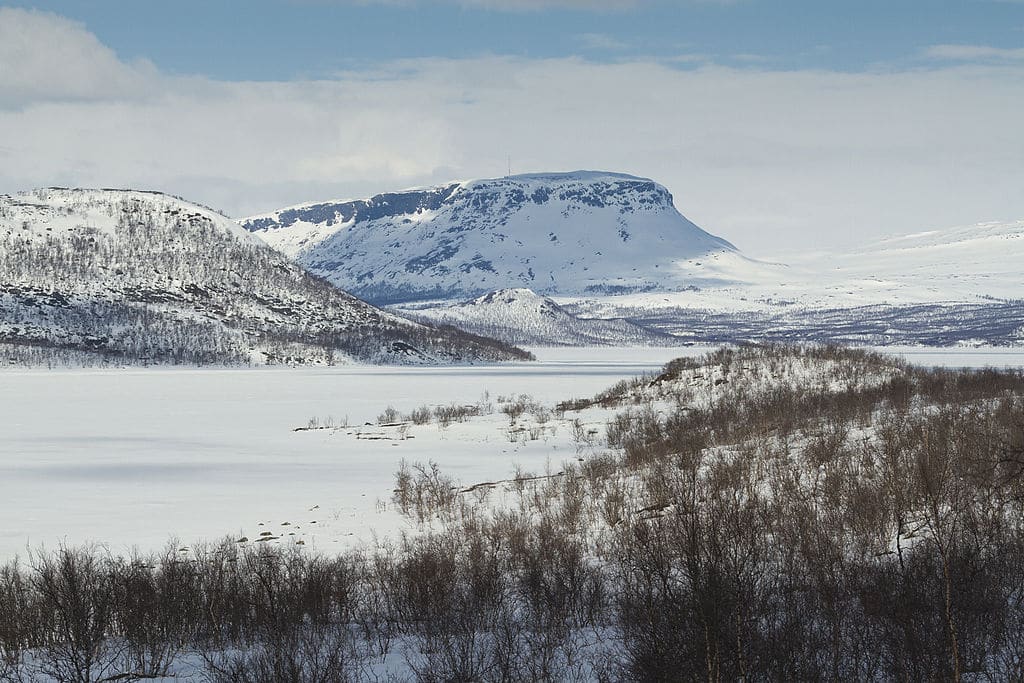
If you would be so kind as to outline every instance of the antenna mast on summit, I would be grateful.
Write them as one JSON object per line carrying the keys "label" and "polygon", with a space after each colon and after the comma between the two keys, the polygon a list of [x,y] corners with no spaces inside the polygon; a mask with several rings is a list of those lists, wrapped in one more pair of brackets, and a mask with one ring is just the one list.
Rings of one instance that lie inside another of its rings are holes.
{"label": "antenna mast on summit", "polygon": [[511,163],[510,154],[507,158],[507,164],[508,172],[506,177],[510,177],[511,175]]}

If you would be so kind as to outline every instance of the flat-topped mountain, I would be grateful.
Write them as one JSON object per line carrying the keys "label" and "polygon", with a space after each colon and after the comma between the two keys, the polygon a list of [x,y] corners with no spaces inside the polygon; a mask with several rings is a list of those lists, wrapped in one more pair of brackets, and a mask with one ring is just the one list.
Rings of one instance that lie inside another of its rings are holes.
{"label": "flat-topped mountain", "polygon": [[449,184],[439,187],[382,194],[363,200],[314,203],[240,220],[241,225],[318,275],[378,305],[428,299],[464,299],[500,289],[525,288],[547,295],[593,295],[648,291],[670,291],[686,287],[691,281],[677,266],[680,261],[736,250],[731,244],[700,229],[676,210],[670,192],[652,180],[617,173],[578,172],[559,174],[535,174]]}
{"label": "flat-topped mountain", "polygon": [[526,354],[501,343],[452,330],[416,323],[376,308],[336,288],[296,264],[215,211],[166,195],[139,191],[48,189],[0,197],[0,359],[4,362],[51,362],[73,356],[75,361],[218,363],[340,362],[354,359],[369,362],[427,363],[522,359]]}

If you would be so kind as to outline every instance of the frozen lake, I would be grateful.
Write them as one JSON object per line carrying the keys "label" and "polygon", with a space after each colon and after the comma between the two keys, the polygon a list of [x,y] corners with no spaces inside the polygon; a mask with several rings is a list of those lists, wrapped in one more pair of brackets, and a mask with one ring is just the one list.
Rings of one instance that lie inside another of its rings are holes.
{"label": "frozen lake", "polygon": [[185,542],[243,533],[253,538],[272,524],[317,522],[319,544],[369,537],[369,527],[391,529],[401,521],[377,508],[377,499],[388,500],[399,461],[434,461],[466,482],[509,476],[516,465],[542,471],[549,459],[555,467],[563,458],[555,442],[515,450],[495,434],[492,444],[474,448],[422,438],[399,445],[341,439],[331,432],[293,432],[314,417],[348,419],[352,425],[374,420],[389,404],[405,412],[422,404],[475,403],[484,395],[529,394],[544,402],[591,395],[620,379],[653,370],[681,353],[678,348],[556,351],[538,363],[507,366],[424,368],[347,367],[312,369],[301,368],[1,371],[0,379],[0,559],[25,554],[27,548],[98,541],[119,552],[129,547],[160,548],[173,536]]}
{"label": "frozen lake", "polygon": [[[528,394],[547,404],[573,396],[589,396],[623,378],[654,370],[673,357],[703,353],[704,347],[681,349],[541,349],[538,363],[510,366],[435,368],[304,368],[9,371],[0,374],[0,561],[41,546],[98,542],[120,552],[133,546],[155,550],[176,536],[183,543],[241,533],[253,538],[266,528],[282,534],[284,521],[312,545],[328,548],[372,539],[373,530],[392,531],[404,524],[387,506],[399,460],[434,462],[465,483],[509,477],[517,465],[534,472],[557,466],[576,454],[566,433],[529,444],[513,444],[500,436],[500,414],[474,434],[472,442],[454,439],[436,426],[417,428],[416,438],[405,441],[359,441],[330,430],[294,432],[315,417],[358,425],[374,420],[389,404],[405,412],[421,404],[476,403],[486,391],[494,402],[501,395]],[[958,366],[1024,366],[1024,350],[976,349],[941,350],[899,349],[912,362]]]}

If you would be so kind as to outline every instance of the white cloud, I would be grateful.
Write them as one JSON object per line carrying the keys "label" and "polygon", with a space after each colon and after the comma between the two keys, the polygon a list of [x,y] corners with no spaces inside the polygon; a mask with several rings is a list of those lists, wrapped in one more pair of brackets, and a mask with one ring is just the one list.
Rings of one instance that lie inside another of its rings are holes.
{"label": "white cloud", "polygon": [[149,63],[127,64],[119,60],[112,50],[102,44],[80,24],[52,14],[28,10],[0,7],[0,92],[0,107],[14,103],[23,104],[41,100],[102,100],[116,97],[133,98],[146,94],[156,74]]}
{"label": "white cloud", "polygon": [[[1018,118],[1024,107],[1024,68],[1011,64],[863,74],[678,66],[649,61],[597,65],[581,59],[532,60],[494,57],[465,60],[430,59],[399,62],[368,72],[339,74],[331,80],[283,83],[221,82],[170,77],[119,61],[78,26],[52,16],[35,14],[88,48],[92,73],[126,75],[128,85],[111,89],[74,86],[37,67],[50,80],[47,88],[3,85],[8,107],[0,110],[0,191],[9,192],[44,185],[131,186],[174,192],[240,215],[310,200],[354,196],[453,179],[503,175],[508,154],[515,172],[595,168],[652,176],[673,190],[679,208],[695,221],[755,254],[797,244],[849,244],[881,234],[1024,216],[1024,142]],[[19,64],[46,64],[49,40],[26,42]],[[145,98],[127,97],[124,90],[148,92]]]}
{"label": "white cloud", "polygon": [[942,44],[928,47],[924,52],[925,56],[931,59],[952,61],[973,62],[1003,62],[1024,61],[1024,48],[999,48],[990,46],[951,44]]}

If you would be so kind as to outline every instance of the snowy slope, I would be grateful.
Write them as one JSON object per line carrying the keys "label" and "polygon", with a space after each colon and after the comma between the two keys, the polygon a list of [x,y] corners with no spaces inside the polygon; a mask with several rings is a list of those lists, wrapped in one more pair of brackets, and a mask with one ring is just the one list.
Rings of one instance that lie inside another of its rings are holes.
{"label": "snowy slope", "polygon": [[794,253],[780,256],[788,265],[774,265],[720,255],[715,263],[724,284],[700,286],[672,293],[639,293],[615,297],[574,297],[557,299],[571,313],[584,316],[626,318],[643,325],[703,341],[836,341],[882,345],[897,344],[949,345],[960,344],[1024,344],[1024,238],[1024,221],[1007,223],[987,223],[890,238],[847,252]]}
{"label": "snowy slope", "polygon": [[856,296],[870,297],[874,291],[891,301],[894,297],[911,302],[935,302],[946,301],[971,302],[998,299],[1024,299],[1024,220],[1010,223],[988,223],[924,232],[883,240],[869,245],[861,251],[835,255],[835,287]]}
{"label": "snowy slope", "polygon": [[122,362],[236,363],[243,362],[334,362],[355,359],[374,362],[428,362],[511,359],[518,354],[496,343],[418,324],[370,306],[316,278],[218,213],[167,195],[137,191],[49,189],[0,198],[0,343],[7,362],[48,362],[71,353],[77,363],[87,355]]}
{"label": "snowy slope", "polygon": [[717,269],[721,286],[706,285],[665,296],[640,294],[617,299],[622,304],[657,306],[665,304],[707,308],[718,311],[766,311],[781,305],[808,308],[846,308],[875,305],[979,304],[1000,300],[1020,300],[1024,293],[1024,220],[1010,223],[986,223],[891,238],[868,244],[857,250],[837,252],[792,252],[778,256],[787,265],[774,265],[724,254],[705,260],[703,269],[710,277]]}
{"label": "snowy slope", "polygon": [[677,345],[683,341],[676,337],[645,328],[624,320],[587,319],[572,315],[550,298],[538,295],[527,288],[499,290],[458,304],[412,304],[398,309],[412,317],[449,324],[474,333],[500,339],[512,344],[541,346],[632,345]]}
{"label": "snowy slope", "polygon": [[643,291],[669,291],[693,285],[692,274],[678,268],[677,263],[718,254],[737,254],[733,245],[698,228],[675,209],[670,192],[651,180],[601,171],[558,174],[537,174],[451,184],[441,187],[384,194],[365,200],[308,204],[242,220],[241,224],[284,253],[340,287],[378,304],[428,299],[461,299],[505,288],[528,288],[541,294],[588,295]]}

